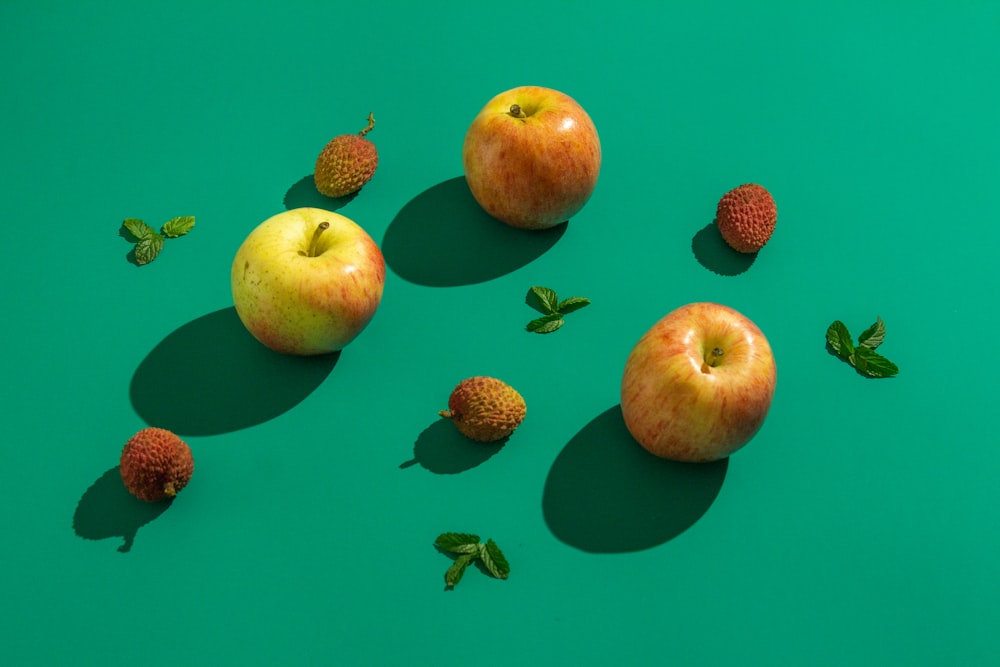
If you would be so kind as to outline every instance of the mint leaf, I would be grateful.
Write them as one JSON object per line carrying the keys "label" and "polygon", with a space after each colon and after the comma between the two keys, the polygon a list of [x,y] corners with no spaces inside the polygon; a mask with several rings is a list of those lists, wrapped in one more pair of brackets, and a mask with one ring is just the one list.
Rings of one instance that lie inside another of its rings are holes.
{"label": "mint leaf", "polygon": [[483,564],[493,577],[505,579],[509,576],[510,567],[504,555],[496,543],[491,538],[484,544],[480,545],[479,550],[479,557]]}
{"label": "mint leaf", "polygon": [[536,296],[546,313],[552,314],[558,311],[558,298],[556,292],[549,288],[538,286],[533,286],[529,289]]}
{"label": "mint leaf", "polygon": [[165,236],[170,238],[174,238],[185,235],[192,229],[195,224],[195,220],[194,216],[182,216],[173,218],[163,225],[162,231]]}
{"label": "mint leaf", "polygon": [[564,321],[560,313],[554,313],[540,318],[534,319],[525,326],[527,331],[541,334],[550,333],[557,330],[564,325]]}
{"label": "mint leaf", "polygon": [[850,359],[854,352],[854,345],[848,329],[841,321],[837,320],[832,323],[828,328],[826,335],[827,341],[832,349],[839,355],[845,359]]}
{"label": "mint leaf", "polygon": [[571,313],[584,307],[590,305],[591,301],[584,297],[571,297],[561,301],[556,308],[560,313],[565,314]]}
{"label": "mint leaf", "polygon": [[443,533],[435,541],[435,545],[439,548],[459,555],[445,573],[445,579],[447,587],[454,587],[461,579],[469,565],[477,560],[481,562],[485,570],[495,578],[505,579],[509,576],[510,566],[503,553],[491,538],[485,544],[479,542],[479,537],[475,535],[462,533]]}
{"label": "mint leaf", "polygon": [[132,218],[128,218],[123,221],[123,225],[128,232],[138,241],[148,238],[156,233],[154,229],[143,221],[139,219]]}
{"label": "mint leaf", "polygon": [[885,327],[884,323],[880,317],[878,317],[876,323],[864,331],[859,337],[859,344],[864,347],[874,350],[883,342],[885,335]]}
{"label": "mint leaf", "polygon": [[869,347],[862,345],[855,350],[853,361],[854,366],[860,371],[870,377],[877,378],[890,377],[898,374],[899,370],[895,364]]}
{"label": "mint leaf", "polygon": [[435,541],[435,545],[444,550],[454,553],[473,553],[477,551],[480,537],[476,535],[460,533],[443,533]]}
{"label": "mint leaf", "polygon": [[456,559],[446,572],[445,577],[445,582],[448,587],[453,587],[459,583],[463,576],[469,564],[473,562],[476,558],[476,554],[463,554]]}
{"label": "mint leaf", "polygon": [[135,259],[137,264],[144,265],[153,261],[158,255],[162,249],[164,242],[164,237],[154,231],[152,234],[139,240],[135,248]]}
{"label": "mint leaf", "polygon": [[[564,323],[563,316],[591,304],[590,300],[584,297],[571,297],[560,301],[555,291],[549,288],[538,286],[531,286],[527,300],[528,305],[544,313],[543,317],[532,320],[526,326],[526,331],[543,334],[553,332],[562,327]],[[531,303],[533,297],[539,303],[538,307]]]}

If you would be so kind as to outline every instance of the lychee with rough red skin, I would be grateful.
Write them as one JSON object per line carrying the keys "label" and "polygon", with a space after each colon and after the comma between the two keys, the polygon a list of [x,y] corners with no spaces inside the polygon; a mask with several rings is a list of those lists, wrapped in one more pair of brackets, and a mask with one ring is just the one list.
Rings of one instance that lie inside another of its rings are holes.
{"label": "lychee with rough red skin", "polygon": [[513,387],[498,379],[485,376],[476,376],[464,380],[458,384],[450,395],[448,403],[449,409],[440,411],[440,416],[451,420],[462,434],[473,440],[486,443],[499,441],[511,435],[523,420],[526,414],[526,404],[522,396]]}
{"label": "lychee with rough red skin", "polygon": [[317,159],[314,172],[314,180],[317,190],[323,195],[334,198],[347,196],[360,190],[373,176],[378,164],[378,154],[375,145],[364,136],[374,127],[373,115],[369,114],[367,127],[357,134],[345,134],[334,137],[323,149]]}
{"label": "lychee with rough red skin", "polygon": [[135,497],[147,502],[156,502],[174,497],[188,484],[192,476],[194,467],[193,457],[189,446],[174,433],[164,428],[147,427],[134,434],[125,445],[120,458],[120,473],[125,486]]}
{"label": "lychee with rough red skin", "polygon": [[776,226],[777,212],[775,201],[769,192],[761,185],[750,183],[741,185],[727,192],[720,200],[717,207],[716,224],[723,238],[730,247],[741,253],[756,253],[768,242]]}

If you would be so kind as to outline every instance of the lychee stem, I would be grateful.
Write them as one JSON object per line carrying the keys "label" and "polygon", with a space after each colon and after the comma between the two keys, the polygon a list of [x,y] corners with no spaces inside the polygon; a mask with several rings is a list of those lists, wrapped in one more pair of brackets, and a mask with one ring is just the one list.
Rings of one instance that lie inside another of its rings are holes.
{"label": "lychee stem", "polygon": [[441,410],[438,414],[442,417],[447,419],[451,419],[453,415],[452,414],[449,410]]}
{"label": "lychee stem", "polygon": [[512,104],[509,110],[509,115],[510,115],[516,118],[526,118],[527,116],[523,111],[519,104]]}
{"label": "lychee stem", "polygon": [[319,224],[312,237],[307,256],[310,257],[315,257],[317,254],[317,248],[319,239],[323,232],[329,228],[330,223],[325,221]]}
{"label": "lychee stem", "polygon": [[372,112],[370,112],[368,118],[368,124],[361,132],[360,130],[359,136],[363,137],[370,131],[374,128],[375,123]]}

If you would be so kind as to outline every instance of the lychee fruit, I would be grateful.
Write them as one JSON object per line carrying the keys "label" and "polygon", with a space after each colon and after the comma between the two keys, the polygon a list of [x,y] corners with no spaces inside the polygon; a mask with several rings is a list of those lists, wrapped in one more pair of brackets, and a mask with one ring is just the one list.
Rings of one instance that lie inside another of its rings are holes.
{"label": "lychee fruit", "polygon": [[314,172],[314,179],[317,190],[324,195],[335,198],[355,193],[372,178],[378,163],[378,155],[375,145],[364,136],[374,127],[374,119],[371,112],[368,117],[368,125],[357,134],[345,134],[334,137],[325,147],[318,156]]}
{"label": "lychee fruit", "polygon": [[717,207],[716,224],[723,238],[730,247],[741,253],[756,253],[768,242],[775,228],[777,216],[776,204],[770,193],[761,185],[751,183],[741,185],[727,192],[720,200]]}
{"label": "lychee fruit", "polygon": [[148,427],[139,431],[128,440],[123,449],[120,460],[120,473],[126,488],[141,501],[155,502],[173,497],[188,484],[193,473],[194,465],[192,453],[188,445],[171,431],[162,428]]}
{"label": "lychee fruit", "polygon": [[483,376],[476,376],[464,380],[457,385],[450,395],[448,403],[449,409],[440,411],[439,416],[452,420],[459,431],[468,438],[481,442],[494,442],[510,436],[524,419],[526,412],[526,404],[522,396],[513,388],[499,379]]}

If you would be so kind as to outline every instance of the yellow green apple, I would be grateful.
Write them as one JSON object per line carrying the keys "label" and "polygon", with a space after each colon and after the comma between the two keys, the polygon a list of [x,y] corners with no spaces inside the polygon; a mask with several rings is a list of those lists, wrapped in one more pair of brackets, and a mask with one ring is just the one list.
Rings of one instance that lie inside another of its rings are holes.
{"label": "yellow green apple", "polygon": [[481,109],[468,128],[463,145],[462,157],[466,180],[475,199],[489,214],[513,227],[527,229],[545,229],[566,221],[579,212],[589,199],[596,185],[601,165],[601,148],[598,133],[590,116],[572,97],[559,91],[539,86],[522,86],[497,94]]}
{"label": "yellow green apple", "polygon": [[678,461],[705,462],[725,458],[748,443],[763,425],[775,392],[777,371],[772,349],[763,333],[749,318],[729,307],[717,303],[703,302],[685,305],[664,316],[639,339],[627,359],[621,385],[621,408],[628,430],[639,444],[656,456]]}
{"label": "yellow green apple", "polygon": [[237,251],[231,269],[232,296],[237,314],[250,333],[266,346],[278,352],[297,355],[317,355],[340,350],[358,336],[372,318],[381,302],[385,277],[385,263],[380,248],[363,228],[345,216],[322,209],[305,207],[285,211],[268,218],[251,231]]}

